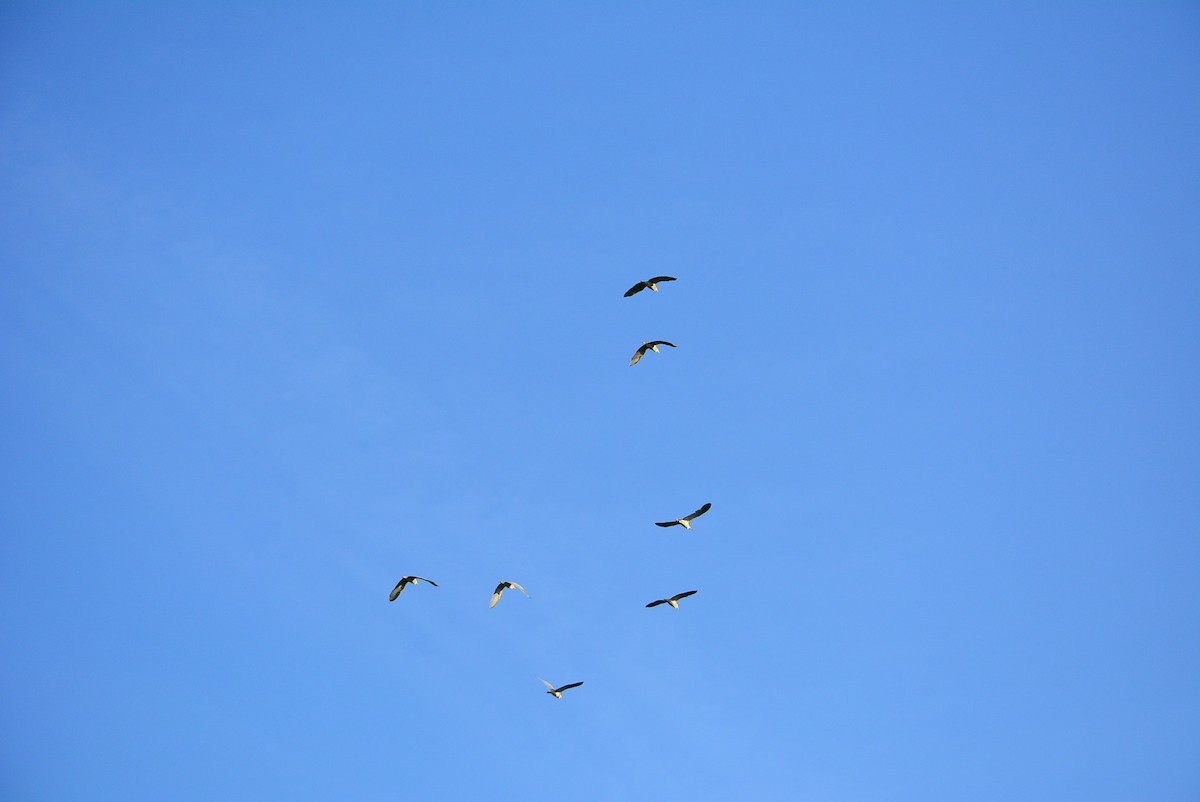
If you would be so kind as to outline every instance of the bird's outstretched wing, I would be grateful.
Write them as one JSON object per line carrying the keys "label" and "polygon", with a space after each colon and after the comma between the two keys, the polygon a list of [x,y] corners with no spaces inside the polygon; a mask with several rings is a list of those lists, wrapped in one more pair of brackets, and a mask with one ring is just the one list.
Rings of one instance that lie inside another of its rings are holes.
{"label": "bird's outstretched wing", "polygon": [[528,597],[530,597],[528,593],[519,583],[513,582],[507,582],[506,584],[510,587],[514,588],[518,590]]}
{"label": "bird's outstretched wing", "polygon": [[433,586],[438,587],[437,583],[433,581],[423,577],[416,576],[408,577],[408,579],[412,581],[417,581],[417,580],[426,582]]}
{"label": "bird's outstretched wing", "polygon": [[576,682],[578,683],[573,683],[562,686],[559,688],[555,689],[558,693],[572,688],[578,687],[584,684],[583,682]]}
{"label": "bird's outstretched wing", "polygon": [[711,507],[711,503],[707,503],[691,514],[685,517],[683,520],[690,521],[706,513]]}
{"label": "bird's outstretched wing", "polygon": [[661,599],[650,603],[645,606],[649,608],[667,603],[667,599]]}
{"label": "bird's outstretched wing", "polygon": [[667,281],[673,281],[677,279],[675,277],[665,276],[658,276],[650,279],[645,283],[650,284],[655,284]]}
{"label": "bird's outstretched wing", "polygon": [[671,347],[677,347],[676,345],[667,341],[653,341],[647,344],[643,347],[648,347],[660,345],[665,345]]}
{"label": "bird's outstretched wing", "polygon": [[551,683],[540,677],[537,678],[544,683],[551,691],[557,690]]}
{"label": "bird's outstretched wing", "polygon": [[677,601],[695,594],[699,591],[696,590],[686,592],[682,593],[676,595],[671,598],[672,601]]}
{"label": "bird's outstretched wing", "polygon": [[402,578],[392,590],[389,596],[389,601],[395,601],[403,590],[406,583]]}
{"label": "bird's outstretched wing", "polygon": [[673,526],[680,525],[678,521],[672,521],[668,522],[655,522],[655,525],[662,527],[668,527]]}
{"label": "bird's outstretched wing", "polygon": [[649,345],[644,345],[639,347],[631,359],[630,366],[637,364],[642,358],[648,349]]}
{"label": "bird's outstretched wing", "polygon": [[629,297],[639,292],[648,287],[648,283],[643,281],[644,282],[639,282],[629,289],[624,295],[624,297]]}
{"label": "bird's outstretched wing", "polygon": [[489,604],[489,608],[494,608],[500,599],[502,595],[503,591],[503,584],[499,586],[492,596]]}

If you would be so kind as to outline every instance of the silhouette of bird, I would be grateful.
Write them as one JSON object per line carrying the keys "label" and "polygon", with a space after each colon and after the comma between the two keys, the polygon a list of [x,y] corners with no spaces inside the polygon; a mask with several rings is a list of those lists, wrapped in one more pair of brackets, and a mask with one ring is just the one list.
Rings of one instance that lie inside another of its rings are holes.
{"label": "silhouette of bird", "polygon": [[646,605],[647,608],[649,608],[664,604],[670,605],[673,608],[678,609],[678,601],[689,596],[693,595],[699,591],[693,590],[684,593],[680,593],[670,598],[657,600]]}
{"label": "silhouette of bird", "polygon": [[677,525],[681,525],[685,528],[691,530],[690,522],[708,511],[712,507],[711,503],[705,503],[703,506],[691,514],[685,517],[666,522],[655,522],[657,526],[664,527],[668,527]]}
{"label": "silhouette of bird", "polygon": [[502,581],[497,586],[492,596],[489,606],[491,608],[496,606],[504,591],[509,588],[516,588],[529,598],[529,593],[518,583],[506,581]]}
{"label": "silhouette of bird", "polygon": [[542,678],[538,677],[549,689],[547,693],[554,696],[559,699],[562,699],[562,692],[566,690],[584,685],[583,681],[569,684],[556,688],[549,682]]}
{"label": "silhouette of bird", "polygon": [[397,584],[391,592],[389,597],[389,601],[395,601],[399,596],[408,584],[416,584],[421,581],[427,582],[431,585],[437,587],[437,583],[425,578],[414,576],[404,576]]}
{"label": "silhouette of bird", "polygon": [[640,281],[628,290],[623,297],[629,297],[647,288],[658,293],[657,283],[661,282],[672,281],[677,280],[673,277],[667,276],[659,276],[644,281]]}
{"label": "silhouette of bird", "polygon": [[643,342],[642,346],[637,349],[630,362],[630,366],[634,365],[639,362],[648,350],[660,353],[658,346],[663,345],[669,346],[673,348],[677,347],[672,343],[665,341],[653,341],[651,342]]}

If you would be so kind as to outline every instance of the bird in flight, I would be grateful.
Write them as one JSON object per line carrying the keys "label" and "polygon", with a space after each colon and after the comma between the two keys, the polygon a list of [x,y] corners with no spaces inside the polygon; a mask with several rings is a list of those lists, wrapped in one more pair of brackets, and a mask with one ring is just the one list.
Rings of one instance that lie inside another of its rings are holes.
{"label": "bird in flight", "polygon": [[585,683],[579,682],[569,684],[556,688],[549,682],[542,678],[538,677],[549,689],[547,693],[554,696],[559,699],[562,699],[562,691],[581,686]]}
{"label": "bird in flight", "polygon": [[637,350],[631,359],[630,366],[637,364],[648,350],[660,353],[658,345],[665,345],[673,348],[677,347],[671,342],[661,341],[644,342]]}
{"label": "bird in flight", "polygon": [[490,608],[495,607],[505,590],[509,588],[516,588],[529,598],[529,593],[518,583],[506,581],[502,581],[497,586],[491,598]]}
{"label": "bird in flight", "polygon": [[404,576],[397,584],[391,592],[389,597],[389,601],[395,601],[399,596],[408,584],[416,584],[421,581],[427,582],[431,585],[437,587],[437,583],[425,578],[414,576]]}
{"label": "bird in flight", "polygon": [[659,276],[644,281],[640,281],[628,290],[623,297],[629,297],[647,288],[653,291],[658,292],[657,284],[661,282],[672,281],[677,280],[673,277],[667,276]]}
{"label": "bird in flight", "polygon": [[681,525],[686,529],[691,529],[690,522],[708,511],[712,507],[711,503],[707,503],[691,514],[685,517],[666,522],[655,522],[657,526],[664,527],[668,527],[677,525]]}
{"label": "bird in flight", "polygon": [[652,602],[646,605],[647,608],[653,607],[664,604],[670,605],[672,608],[679,609],[678,601],[689,596],[693,595],[699,591],[693,590],[686,592],[680,593],[668,599],[660,599]]}

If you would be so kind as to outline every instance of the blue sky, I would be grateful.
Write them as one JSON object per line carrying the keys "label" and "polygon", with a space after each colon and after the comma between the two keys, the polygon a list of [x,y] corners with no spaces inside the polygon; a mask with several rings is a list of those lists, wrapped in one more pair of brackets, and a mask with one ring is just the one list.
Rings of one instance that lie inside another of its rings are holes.
{"label": "blue sky", "polygon": [[[37,3],[0,8],[0,513],[1,539],[0,794],[7,799],[351,799],[403,794],[435,799],[1084,800],[1195,800],[1200,793],[1200,470],[1200,158],[1200,11],[1189,3],[885,4],[209,4]],[[663,273],[680,277],[660,293],[621,298],[633,281]],[[652,525],[713,502],[692,533]],[[680,347],[627,366],[638,343],[661,337]],[[501,578],[521,582],[532,594],[486,605]],[[387,592],[406,573],[435,579],[388,604]],[[535,678],[587,683],[556,701]],[[696,587],[679,611],[644,603]]]}

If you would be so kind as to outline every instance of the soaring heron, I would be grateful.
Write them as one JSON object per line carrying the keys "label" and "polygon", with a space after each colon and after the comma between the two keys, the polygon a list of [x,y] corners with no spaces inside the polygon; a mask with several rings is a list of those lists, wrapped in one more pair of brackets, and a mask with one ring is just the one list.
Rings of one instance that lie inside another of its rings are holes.
{"label": "soaring heron", "polygon": [[542,678],[538,677],[549,689],[547,693],[554,696],[559,699],[562,699],[562,691],[581,686],[585,683],[579,682],[569,684],[556,688],[549,682]]}
{"label": "soaring heron", "polygon": [[707,512],[712,507],[711,503],[706,503],[700,508],[688,516],[670,521],[664,522],[655,522],[657,526],[666,527],[680,525],[689,530],[692,528],[690,524],[691,521]]}
{"label": "soaring heron", "polygon": [[644,281],[640,281],[628,290],[623,297],[629,297],[647,288],[653,291],[658,292],[657,284],[661,282],[672,281],[677,280],[673,277],[667,276],[658,276]]}
{"label": "soaring heron", "polygon": [[631,359],[630,366],[637,364],[648,350],[660,353],[658,345],[665,345],[673,348],[677,347],[673,343],[659,340],[660,341],[645,342],[639,347]]}
{"label": "soaring heron", "polygon": [[670,605],[672,608],[679,609],[678,601],[689,596],[693,595],[699,591],[694,590],[681,593],[667,599],[660,599],[647,604],[646,607],[649,608],[664,604]]}
{"label": "soaring heron", "polygon": [[525,589],[518,583],[507,581],[502,581],[497,586],[491,598],[489,606],[491,608],[495,607],[505,590],[509,588],[514,588],[518,590],[528,597],[530,596]]}
{"label": "soaring heron", "polygon": [[404,576],[397,584],[391,592],[389,597],[389,601],[395,601],[399,596],[408,584],[416,584],[421,581],[426,582],[433,586],[437,587],[437,583],[425,578],[414,576]]}

